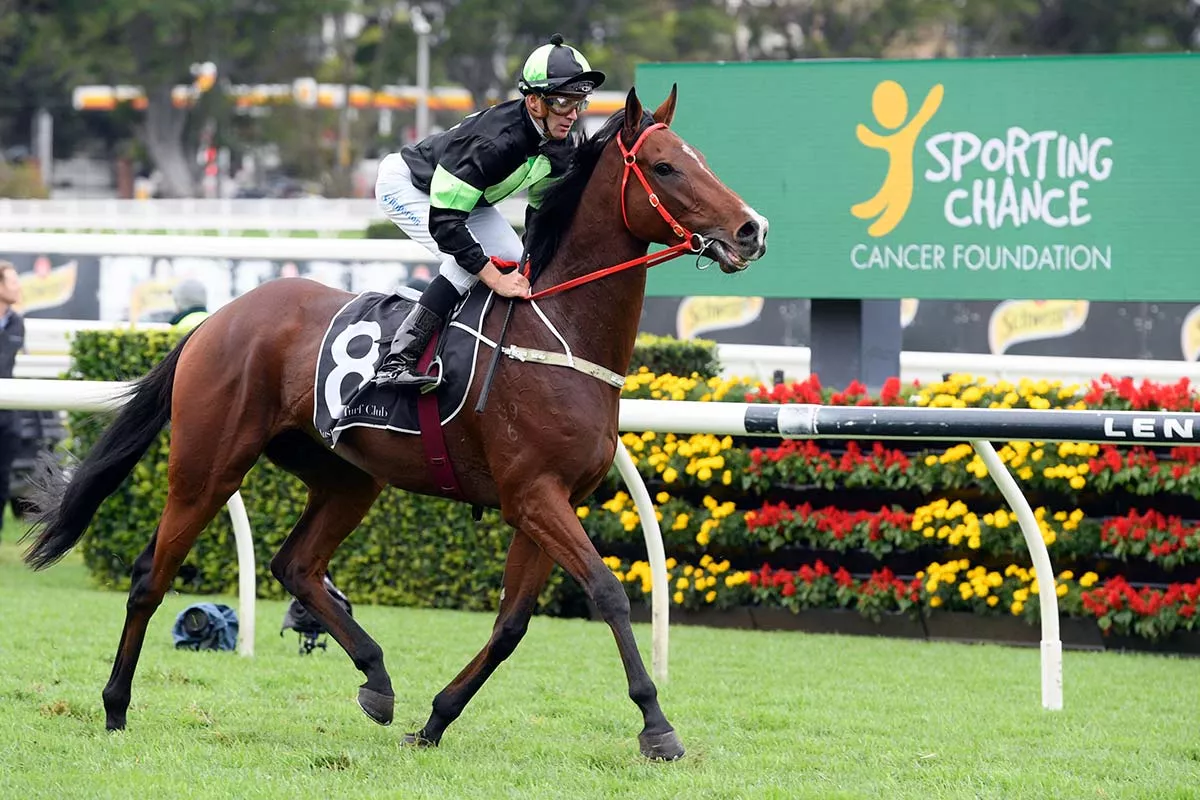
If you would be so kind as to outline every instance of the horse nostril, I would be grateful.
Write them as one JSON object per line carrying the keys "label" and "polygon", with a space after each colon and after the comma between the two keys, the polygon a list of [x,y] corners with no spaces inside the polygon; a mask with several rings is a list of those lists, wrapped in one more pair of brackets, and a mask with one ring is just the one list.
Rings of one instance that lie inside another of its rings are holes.
{"label": "horse nostril", "polygon": [[737,230],[736,237],[739,242],[749,242],[756,243],[758,240],[760,228],[758,223],[753,220],[749,220]]}

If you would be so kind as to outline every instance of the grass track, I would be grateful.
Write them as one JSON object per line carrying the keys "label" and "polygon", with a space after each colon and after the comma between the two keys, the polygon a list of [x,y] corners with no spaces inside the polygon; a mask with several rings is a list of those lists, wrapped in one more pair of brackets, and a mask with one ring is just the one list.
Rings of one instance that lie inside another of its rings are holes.
{"label": "grass track", "polygon": [[[277,637],[284,603],[259,602],[257,657],[173,651],[169,630],[177,612],[199,598],[170,594],[152,622],[133,691],[128,731],[106,734],[100,697],[124,616],[124,595],[93,590],[76,555],[46,572],[33,574],[21,564],[11,525],[0,545],[0,798],[364,798],[756,798],[1096,798],[1200,798],[1200,661],[1157,656],[1067,652],[1065,656],[1065,709],[1057,714],[1041,710],[1037,650],[813,635],[673,628],[670,679],[659,695],[689,754],[680,763],[648,765],[637,754],[638,712],[627,698],[612,636],[599,623],[536,618],[518,652],[498,671],[435,751],[399,747],[400,734],[423,724],[432,696],[469,660],[489,634],[492,618],[481,614],[356,606],[355,615],[383,645],[397,694],[397,724],[384,729],[369,722],[352,701],[361,677],[339,648],[300,658],[293,633]],[[639,624],[636,634],[648,660],[649,627]]]}

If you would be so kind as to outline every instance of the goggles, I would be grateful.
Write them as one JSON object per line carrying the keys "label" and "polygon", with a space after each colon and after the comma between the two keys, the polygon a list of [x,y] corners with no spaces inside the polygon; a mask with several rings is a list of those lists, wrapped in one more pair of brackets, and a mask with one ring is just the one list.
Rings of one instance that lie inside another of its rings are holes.
{"label": "goggles", "polygon": [[548,95],[543,98],[550,112],[560,116],[565,116],[576,110],[581,113],[588,107],[588,100],[587,96]]}

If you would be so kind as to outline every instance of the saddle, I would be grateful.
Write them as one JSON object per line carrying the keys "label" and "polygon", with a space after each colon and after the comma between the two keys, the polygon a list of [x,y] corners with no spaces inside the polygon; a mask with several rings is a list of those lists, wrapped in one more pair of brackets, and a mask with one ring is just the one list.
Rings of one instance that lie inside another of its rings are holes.
{"label": "saddle", "polygon": [[400,434],[421,435],[439,487],[453,497],[461,496],[444,444],[441,428],[462,413],[470,387],[476,378],[480,341],[478,337],[495,294],[478,284],[449,316],[444,326],[429,342],[417,366],[440,377],[436,391],[421,393],[417,387],[377,386],[372,380],[387,346],[401,321],[420,296],[415,290],[403,289],[397,293],[361,292],[334,315],[321,340],[314,387],[314,427],[330,447],[335,447],[342,432],[353,427],[384,429]]}

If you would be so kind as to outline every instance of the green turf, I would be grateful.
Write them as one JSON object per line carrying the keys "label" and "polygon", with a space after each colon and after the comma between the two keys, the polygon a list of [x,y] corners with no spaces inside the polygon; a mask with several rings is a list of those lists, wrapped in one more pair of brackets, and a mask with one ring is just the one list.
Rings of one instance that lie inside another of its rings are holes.
{"label": "green turf", "polygon": [[[1036,649],[676,627],[671,634],[671,676],[659,695],[689,754],[678,764],[645,764],[636,753],[639,714],[628,700],[612,637],[600,623],[536,618],[523,645],[492,679],[435,751],[400,747],[399,736],[423,723],[433,694],[467,662],[486,638],[492,619],[481,614],[355,606],[355,615],[384,647],[397,693],[397,724],[385,729],[369,722],[352,701],[361,677],[338,648],[301,658],[294,634],[278,637],[284,603],[259,602],[257,657],[173,651],[169,631],[176,613],[198,598],[170,594],[152,622],[137,679],[126,732],[106,734],[100,697],[124,615],[124,596],[93,590],[76,555],[40,574],[21,566],[11,524],[0,550],[0,798],[417,798],[797,798],[1042,798],[1200,798],[1200,661],[1157,656],[1067,652],[1063,712],[1041,709]],[[638,625],[639,642],[648,654],[649,627]]]}

